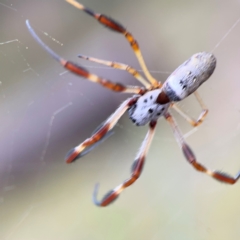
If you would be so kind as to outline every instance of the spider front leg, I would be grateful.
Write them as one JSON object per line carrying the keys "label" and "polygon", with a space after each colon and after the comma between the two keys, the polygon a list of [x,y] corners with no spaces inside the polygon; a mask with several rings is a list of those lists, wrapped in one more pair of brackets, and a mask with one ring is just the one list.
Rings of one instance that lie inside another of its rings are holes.
{"label": "spider front leg", "polygon": [[131,177],[115,188],[107,193],[103,198],[102,200],[98,201],[97,198],[98,189],[99,185],[97,184],[96,184],[93,195],[93,202],[98,206],[106,206],[113,202],[119,195],[123,190],[133,184],[139,177],[143,169],[144,164],[146,155],[150,146],[154,134],[157,121],[151,121],[149,125],[149,130],[142,144],[138,154],[137,153],[136,159],[133,163],[131,173]]}
{"label": "spider front leg", "polygon": [[41,40],[34,30],[31,26],[28,20],[26,20],[26,24],[29,31],[33,37],[42,47],[45,51],[46,51],[56,60],[65,68],[74,73],[77,75],[99,84],[106,88],[107,88],[113,91],[137,94],[141,94],[147,91],[143,88],[135,86],[124,86],[123,84],[119,83],[114,83],[106,79],[100,77],[87,71],[87,70],[80,66],[70,61],[68,61],[59,56]]}
{"label": "spider front leg", "polygon": [[184,118],[194,127],[196,127],[200,125],[204,120],[207,114],[208,114],[208,110],[206,106],[200,96],[196,90],[194,93],[194,94],[202,109],[202,110],[197,120],[194,119],[186,114],[180,107],[175,104],[174,103],[171,107],[176,111]]}
{"label": "spider front leg", "polygon": [[100,128],[95,131],[91,137],[85,140],[85,141],[74,148],[70,150],[66,156],[66,163],[70,163],[81,157],[87,153],[89,152],[88,149],[84,152],[85,149],[90,147],[90,148],[104,137],[105,137],[108,132],[113,128],[119,119],[125,112],[129,107],[136,103],[138,97],[136,96],[133,97],[124,101],[120,106],[104,123]]}
{"label": "spider front leg", "polygon": [[170,113],[166,113],[165,115],[165,119],[167,120],[171,127],[173,131],[175,138],[183,152],[184,155],[187,160],[196,170],[204,173],[210,176],[219,181],[229,184],[235,184],[238,180],[240,177],[240,172],[235,176],[237,177],[233,177],[226,173],[219,171],[212,171],[208,169],[204,166],[202,164],[198,163],[194,154],[190,147],[186,144],[182,135],[178,127]]}

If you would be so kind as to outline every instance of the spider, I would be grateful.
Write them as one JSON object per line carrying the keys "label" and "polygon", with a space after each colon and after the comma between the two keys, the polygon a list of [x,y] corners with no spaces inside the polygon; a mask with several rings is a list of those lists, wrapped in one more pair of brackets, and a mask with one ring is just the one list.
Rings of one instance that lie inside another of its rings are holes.
{"label": "spider", "polygon": [[[123,35],[129,43],[142,69],[146,79],[135,69],[130,66],[121,63],[108,61],[80,55],[79,57],[89,61],[96,62],[117,69],[123,70],[129,73],[141,83],[144,87],[132,86],[126,86],[120,83],[115,83],[89,72],[82,67],[59,56],[42,41],[31,26],[27,19],[26,24],[29,31],[35,40],[56,60],[65,68],[74,73],[88,80],[99,84],[106,88],[116,92],[131,93],[134,95],[125,100],[109,118],[97,128],[89,138],[71,150],[66,156],[66,162],[71,163],[86,154],[110,134],[112,129],[124,113],[128,111],[129,117],[135,125],[140,126],[149,124],[149,129],[142,143],[139,151],[133,163],[131,171],[131,176],[121,184],[106,194],[101,201],[97,200],[98,184],[96,184],[93,194],[93,202],[98,206],[107,206],[115,200],[123,190],[133,184],[139,177],[143,169],[145,158],[153,138],[158,119],[163,116],[171,126],[174,136],[186,159],[196,170],[204,173],[222,182],[230,184],[235,184],[240,177],[240,172],[234,177],[219,171],[211,171],[197,161],[193,152],[184,139],[174,119],[169,111],[170,107],[174,109],[194,127],[200,125],[206,117],[208,110],[197,92],[197,90],[212,74],[216,66],[216,58],[212,53],[202,52],[196,53],[176,69],[167,79],[163,84],[155,79],[148,70],[137,42],[133,36],[129,31],[116,21],[102,14],[98,14],[80,4],[74,0],[65,0],[67,2],[91,16],[110,29]],[[175,104],[193,93],[202,108],[202,111],[197,120],[190,117]]]}

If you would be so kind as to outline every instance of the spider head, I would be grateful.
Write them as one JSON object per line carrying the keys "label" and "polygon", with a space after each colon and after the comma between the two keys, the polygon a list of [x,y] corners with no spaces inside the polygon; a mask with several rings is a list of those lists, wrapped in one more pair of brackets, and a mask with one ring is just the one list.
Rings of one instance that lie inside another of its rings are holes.
{"label": "spider head", "polygon": [[199,86],[207,80],[212,74],[216,66],[216,59],[213,54],[204,52],[199,53],[195,54],[176,69],[168,78],[165,82],[163,86],[163,91],[168,97],[170,101],[179,101],[185,98],[192,93],[197,90]]}

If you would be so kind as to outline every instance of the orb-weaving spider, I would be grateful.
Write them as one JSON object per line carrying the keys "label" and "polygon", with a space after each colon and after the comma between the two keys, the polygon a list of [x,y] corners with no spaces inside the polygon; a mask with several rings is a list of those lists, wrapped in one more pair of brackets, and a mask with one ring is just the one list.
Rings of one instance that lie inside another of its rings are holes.
{"label": "orb-weaving spider", "polygon": [[[36,41],[54,58],[64,67],[70,71],[93,82],[98,83],[104,87],[117,92],[133,93],[134,95],[123,102],[119,107],[92,135],[92,136],[71,150],[66,157],[66,162],[70,163],[83,156],[98,143],[107,136],[123,114],[128,110],[129,118],[138,126],[149,124],[149,130],[144,140],[132,166],[131,177],[105,195],[101,201],[97,200],[98,185],[96,185],[93,196],[94,203],[99,206],[106,206],[113,202],[123,190],[135,182],[141,174],[146,156],[154,134],[158,118],[163,116],[171,126],[175,137],[187,161],[198,171],[205,173],[218,180],[225,183],[232,184],[236,183],[240,176],[240,172],[234,177],[219,171],[213,171],[209,170],[199,163],[197,161],[190,147],[186,144],[180,131],[172,116],[168,111],[171,106],[181,115],[194,127],[202,123],[208,112],[206,107],[196,90],[203,83],[211,76],[216,66],[216,59],[212,53],[202,52],[195,54],[175,70],[167,79],[163,84],[159,82],[151,75],[146,66],[138,44],[131,33],[120,24],[114,20],[104,15],[95,13],[74,0],[66,0],[67,2],[80,9],[99,21],[100,23],[114,31],[123,34],[131,46],[147,80],[141,76],[139,72],[130,66],[121,63],[111,62],[84,56],[78,56],[84,59],[126,71],[134,76],[145,87],[131,86],[125,86],[120,83],[114,83],[89,72],[82,67],[72,62],[66,60],[60,57],[41,40],[30,25],[29,20],[25,21],[29,31]],[[195,120],[186,114],[174,103],[182,100],[193,93],[202,108],[202,112],[197,120]]]}

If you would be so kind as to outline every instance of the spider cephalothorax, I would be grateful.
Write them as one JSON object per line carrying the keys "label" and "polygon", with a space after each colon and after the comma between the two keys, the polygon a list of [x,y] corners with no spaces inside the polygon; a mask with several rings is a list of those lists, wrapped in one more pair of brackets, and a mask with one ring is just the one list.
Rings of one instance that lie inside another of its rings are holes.
{"label": "spider cephalothorax", "polygon": [[[220,181],[230,184],[234,184],[240,177],[240,172],[235,178],[229,175],[221,172],[210,170],[198,163],[192,151],[185,141],[178,127],[169,111],[170,106],[181,115],[194,127],[202,123],[208,112],[206,107],[196,90],[204,82],[208,79],[215,69],[216,64],[216,60],[213,54],[204,52],[195,54],[175,70],[168,78],[163,85],[154,78],[147,69],[138,44],[130,32],[117,22],[104,15],[95,13],[74,0],[65,0],[77,8],[82,10],[99,21],[100,23],[114,31],[123,34],[132,48],[146,77],[146,79],[135,69],[125,64],[88,57],[80,55],[81,58],[109,66],[118,69],[124,70],[133,75],[136,79],[142,83],[144,87],[132,86],[125,86],[120,83],[114,83],[89,72],[81,66],[66,60],[60,57],[41,40],[32,28],[28,20],[26,22],[28,29],[36,41],[56,60],[64,67],[70,71],[84,78],[101,85],[104,87],[117,92],[132,93],[134,95],[123,102],[115,112],[102,124],[93,132],[92,136],[68,152],[65,162],[70,163],[85,155],[90,151],[105,138],[106,138],[123,114],[128,110],[129,116],[135,124],[141,126],[149,123],[149,130],[132,165],[131,177],[105,195],[101,201],[97,200],[98,185],[96,185],[93,196],[94,203],[99,206],[106,206],[115,200],[123,190],[135,182],[141,174],[146,156],[154,134],[158,118],[162,116],[167,120],[171,127],[178,143],[183,152],[186,159],[195,169],[208,175]],[[182,111],[174,102],[182,100],[193,92],[202,109],[199,119],[195,120]]]}
{"label": "spider cephalothorax", "polygon": [[162,89],[156,89],[150,91],[139,97],[137,102],[130,107],[129,107],[128,111],[129,117],[133,122],[135,124],[138,126],[142,126],[152,121],[157,121],[158,118],[164,115],[167,111],[170,105],[170,103],[162,104],[157,103],[157,99],[159,95],[162,91]]}

